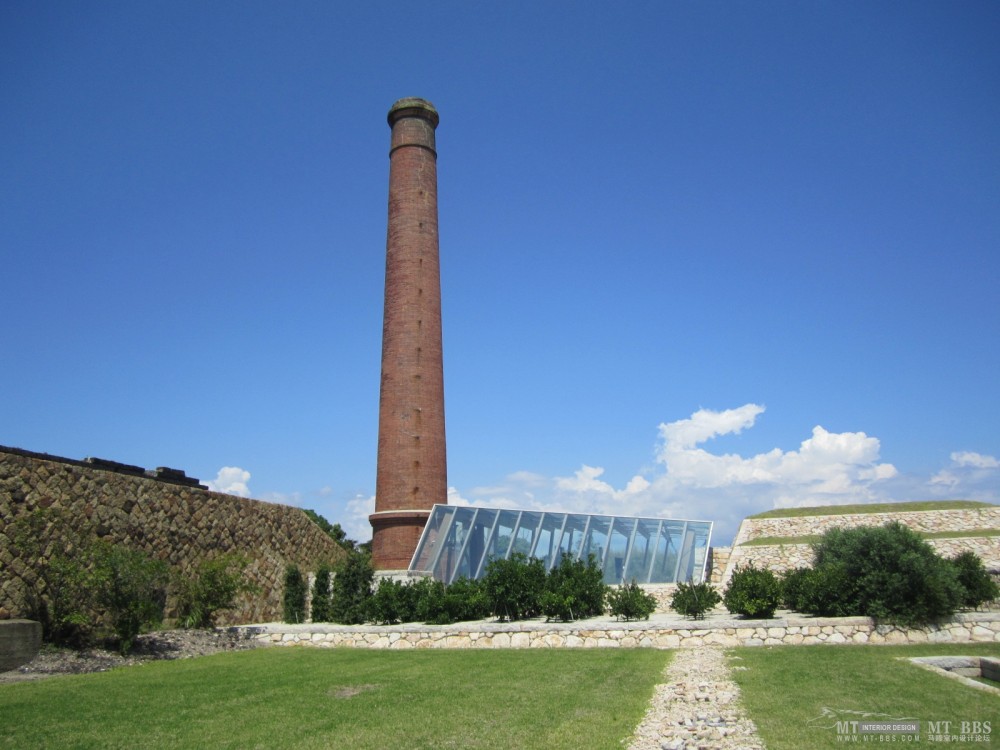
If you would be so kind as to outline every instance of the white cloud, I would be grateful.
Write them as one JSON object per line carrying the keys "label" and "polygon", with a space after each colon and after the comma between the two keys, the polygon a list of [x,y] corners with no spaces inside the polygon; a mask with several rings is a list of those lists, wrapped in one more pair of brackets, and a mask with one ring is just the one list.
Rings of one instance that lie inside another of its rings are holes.
{"label": "white cloud", "polygon": [[252,474],[242,468],[226,466],[219,470],[215,479],[206,481],[208,488],[213,491],[243,497],[250,497],[250,490],[248,484]]}
{"label": "white cloud", "polygon": [[[901,476],[893,464],[880,461],[881,441],[863,432],[833,433],[818,425],[791,451],[777,447],[754,455],[712,453],[702,445],[716,437],[738,434],[754,426],[765,407],[748,403],[738,408],[720,411],[701,409],[684,419],[659,425],[654,466],[624,481],[624,487],[608,479],[604,467],[583,462],[570,476],[547,476],[527,471],[514,472],[493,485],[474,487],[466,492],[451,486],[448,490],[448,504],[684,518],[715,521],[714,543],[728,545],[743,517],[773,508],[924,499],[943,495],[996,502],[1000,499],[996,483],[1000,461],[992,456],[967,451],[951,453],[951,464],[932,477]],[[325,514],[332,522],[339,522],[350,538],[365,542],[372,537],[368,516],[374,512],[374,496],[359,495]],[[211,485],[245,490],[249,474],[233,467],[225,467]],[[313,493],[325,499],[332,493],[327,487]]]}
{"label": "white cloud", "polygon": [[951,464],[938,472],[928,480],[927,485],[932,492],[945,493],[953,497],[991,502],[996,502],[997,496],[995,485],[1000,462],[996,457],[968,451],[950,453]]}
{"label": "white cloud", "polygon": [[747,515],[776,507],[873,502],[887,499],[879,486],[899,474],[891,463],[879,463],[880,441],[861,432],[832,433],[817,425],[796,450],[775,449],[748,457],[735,454],[712,454],[700,445],[715,437],[737,434],[753,426],[765,407],[749,404],[725,411],[698,410],[687,419],[661,424],[656,448],[657,468],[632,477],[621,490],[605,479],[603,467],[584,464],[571,476],[547,479],[523,472],[507,476],[501,485],[488,488],[489,493],[470,492],[475,504],[598,513],[667,516],[716,521],[716,538],[727,544],[740,520]]}
{"label": "white cloud", "polygon": [[985,455],[974,452],[953,452],[950,456],[953,463],[959,467],[971,467],[981,469],[993,469],[1000,468],[1000,460],[992,456]]}
{"label": "white cloud", "polygon": [[728,434],[738,434],[744,429],[753,425],[757,416],[764,412],[764,407],[754,404],[747,404],[741,407],[720,412],[702,409],[694,413],[690,418],[660,425],[660,433],[668,450],[678,450],[691,448],[716,436]]}
{"label": "white cloud", "polygon": [[372,539],[372,530],[369,517],[375,511],[375,496],[358,495],[346,502],[346,507],[338,521],[330,518],[331,522],[339,522],[349,538],[361,543]]}
{"label": "white cloud", "polygon": [[260,496],[259,499],[269,502],[297,507],[301,507],[303,502],[302,493],[298,492],[287,493],[273,492],[269,492]]}

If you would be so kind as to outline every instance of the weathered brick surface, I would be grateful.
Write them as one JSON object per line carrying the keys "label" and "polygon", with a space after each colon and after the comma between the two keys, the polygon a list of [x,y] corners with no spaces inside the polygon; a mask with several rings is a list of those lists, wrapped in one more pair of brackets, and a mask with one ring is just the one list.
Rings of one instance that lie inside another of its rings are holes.
{"label": "weathered brick surface", "polygon": [[436,503],[447,503],[447,481],[445,435],[435,129],[439,118],[431,104],[417,98],[398,101],[390,111],[391,140],[383,340],[375,514],[371,518],[373,529],[373,563],[376,569],[399,569],[408,565],[427,514],[411,511],[427,511]]}
{"label": "weathered brick surface", "polygon": [[[322,561],[335,561],[345,553],[298,508],[211,492],[196,486],[185,486],[138,475],[93,468],[79,462],[0,448],[0,609],[13,618],[26,613],[25,591],[36,583],[33,560],[22,559],[9,536],[12,522],[38,508],[53,508],[69,516],[80,530],[135,548],[168,562],[182,573],[190,573],[201,560],[218,553],[237,552],[252,560],[247,573],[262,591],[243,598],[236,609],[223,613],[220,624],[272,621],[281,618],[284,568],[292,562],[309,571]],[[53,538],[45,551],[50,554],[64,543]],[[168,616],[174,604],[168,599]]]}

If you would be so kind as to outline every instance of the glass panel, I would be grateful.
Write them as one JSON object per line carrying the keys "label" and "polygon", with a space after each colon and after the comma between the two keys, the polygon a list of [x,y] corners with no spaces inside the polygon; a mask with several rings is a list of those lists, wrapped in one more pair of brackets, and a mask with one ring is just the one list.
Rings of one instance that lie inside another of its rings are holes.
{"label": "glass panel", "polygon": [[437,580],[446,581],[450,580],[452,572],[458,563],[459,555],[468,532],[471,519],[475,509],[466,507],[455,509],[450,527],[445,530],[441,537],[441,543],[436,562],[432,562],[433,568],[433,575]]}
{"label": "glass panel", "polygon": [[436,551],[442,527],[454,512],[454,508],[443,505],[435,505],[426,524],[412,562],[410,566],[410,570],[429,571]]}
{"label": "glass panel", "polygon": [[611,522],[610,517],[590,516],[590,524],[580,554],[581,559],[587,560],[589,555],[594,554],[598,566],[602,566],[607,548],[608,538]]}
{"label": "glass panel", "polygon": [[616,517],[613,520],[611,533],[608,545],[608,551],[604,563],[604,577],[605,583],[614,584],[624,583],[625,563],[630,539],[637,519]]}
{"label": "glass panel", "polygon": [[547,570],[551,568],[556,559],[559,548],[559,539],[560,531],[566,518],[565,514],[544,513],[542,522],[535,545],[533,556],[543,561]]}
{"label": "glass panel", "polygon": [[[505,510],[500,512],[494,532],[487,545],[485,556],[485,561],[498,557],[505,557],[511,544],[514,528],[520,511]],[[485,571],[485,564],[481,570]]]}
{"label": "glass panel", "polygon": [[558,543],[556,558],[553,562],[553,566],[558,563],[562,556],[567,555],[577,556],[583,541],[583,534],[588,518],[587,516],[575,515],[567,515],[566,522],[563,531]]}
{"label": "glass panel", "polygon": [[655,551],[649,583],[664,583],[672,581],[677,560],[677,547],[679,540],[673,541],[671,532],[674,531],[678,536],[683,525],[672,521],[664,521],[660,533],[656,539]]}
{"label": "glass panel", "polygon": [[480,508],[472,522],[461,560],[454,571],[450,582],[460,577],[471,578],[475,577],[485,552],[488,537],[498,514],[496,510]]}
{"label": "glass panel", "polygon": [[629,582],[634,578],[639,583],[660,583],[678,580],[703,581],[712,528],[711,522],[539,512],[436,505],[431,512],[410,566],[411,570],[429,572],[438,580],[450,582],[461,576],[481,578],[490,559],[518,552],[539,558],[549,570],[566,554],[585,559],[593,553],[607,583]]}
{"label": "glass panel", "polygon": [[659,525],[659,521],[639,520],[632,548],[629,556],[628,565],[625,576],[625,581],[629,582],[634,579],[641,583],[647,583],[652,560],[655,549],[655,538]]}
{"label": "glass panel", "polygon": [[520,522],[514,540],[511,554],[518,553],[528,556],[531,551],[536,531],[541,519],[541,514],[537,513],[524,511],[521,516]]}

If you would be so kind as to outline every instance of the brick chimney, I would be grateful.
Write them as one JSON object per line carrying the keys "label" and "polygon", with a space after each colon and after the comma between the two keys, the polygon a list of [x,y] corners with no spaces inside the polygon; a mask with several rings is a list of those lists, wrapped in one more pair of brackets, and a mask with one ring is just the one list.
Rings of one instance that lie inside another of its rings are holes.
{"label": "brick chimney", "polygon": [[397,100],[388,113],[391,136],[383,339],[375,512],[369,518],[373,528],[373,565],[376,570],[407,569],[432,505],[447,502],[447,480],[445,435],[435,133],[440,117],[431,103],[418,97]]}

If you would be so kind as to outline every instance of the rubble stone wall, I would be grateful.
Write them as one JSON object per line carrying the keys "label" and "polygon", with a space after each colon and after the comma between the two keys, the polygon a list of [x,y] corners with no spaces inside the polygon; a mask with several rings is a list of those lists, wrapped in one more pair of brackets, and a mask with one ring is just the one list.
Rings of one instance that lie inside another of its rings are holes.
{"label": "rubble stone wall", "polygon": [[[0,447],[0,618],[14,618],[28,615],[27,592],[38,585],[36,560],[28,559],[14,546],[12,523],[37,509],[51,509],[70,519],[78,530],[161,558],[182,574],[190,574],[198,563],[215,554],[235,552],[249,558],[248,576],[260,589],[259,593],[244,596],[236,609],[221,613],[219,624],[271,621],[281,619],[284,570],[289,563],[311,571],[321,562],[338,560],[345,552],[298,508],[211,492],[174,470],[158,470],[147,477],[139,467],[101,468],[84,462]],[[47,538],[43,556],[65,547],[65,540]],[[168,599],[167,616],[173,614],[174,604]]]}
{"label": "rubble stone wall", "polygon": [[868,617],[821,618],[789,617],[766,620],[719,620],[658,622],[648,621],[613,623],[580,621],[568,624],[534,623],[462,623],[445,626],[417,625],[377,626],[296,625],[270,624],[248,628],[248,635],[269,646],[349,647],[374,649],[481,648],[582,648],[621,647],[686,648],[714,645],[725,647],[818,644],[888,644],[1000,642],[1000,612],[979,612],[955,615],[949,622],[913,629],[876,624]]}
{"label": "rubble stone wall", "polygon": [[[829,529],[863,526],[880,526],[892,521],[897,521],[919,532],[931,533],[966,532],[988,529],[1000,531],[1000,505],[990,508],[815,516],[787,518],[747,518],[742,522],[733,546],[722,582],[723,586],[727,584],[734,570],[751,562],[757,567],[764,567],[776,572],[811,565],[813,560],[811,545],[791,543],[768,545],[748,545],[747,542],[768,537],[799,537],[822,534]],[[930,538],[926,540],[941,556],[950,557],[969,549],[979,555],[988,570],[1000,570],[1000,536],[956,536]]]}

